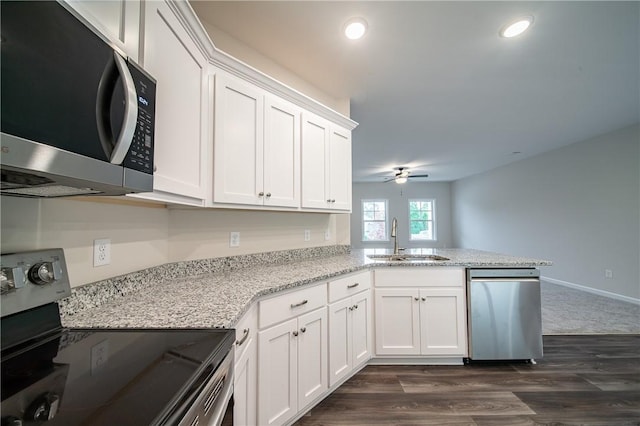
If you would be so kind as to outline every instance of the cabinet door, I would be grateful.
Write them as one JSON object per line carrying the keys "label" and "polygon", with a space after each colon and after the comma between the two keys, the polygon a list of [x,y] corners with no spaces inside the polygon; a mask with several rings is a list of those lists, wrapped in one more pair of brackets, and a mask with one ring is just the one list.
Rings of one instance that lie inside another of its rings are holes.
{"label": "cabinet door", "polygon": [[371,295],[371,291],[365,291],[352,297],[353,306],[352,317],[352,342],[353,368],[365,362],[371,357],[372,334],[372,316]]}
{"label": "cabinet door", "polygon": [[214,160],[213,202],[241,204],[263,205],[264,196],[263,175],[264,93],[259,89],[230,76],[217,74],[215,83]]}
{"label": "cabinet door", "polygon": [[102,34],[107,41],[113,43],[121,49],[131,58],[136,62],[139,62],[138,51],[139,42],[140,4],[140,0],[66,0],[65,2],[75,10],[87,22]]}
{"label": "cabinet door", "polygon": [[258,425],[279,425],[283,424],[297,413],[298,401],[297,377],[298,379],[298,338],[294,335],[299,333],[297,319],[294,318],[281,324],[269,328],[259,332],[258,340],[259,346],[258,377]]}
{"label": "cabinet door", "polygon": [[265,99],[264,167],[264,190],[265,194],[264,205],[286,207],[300,207],[300,131],[301,111],[293,105],[268,95]]}
{"label": "cabinet door", "polygon": [[207,109],[206,88],[208,83],[207,70],[207,61],[187,32],[165,2],[146,2],[144,45],[144,68],[157,80],[156,107],[156,121],[154,154],[154,192],[158,191],[185,197],[185,203],[202,205],[206,192],[205,184],[206,140],[207,127],[204,118]]}
{"label": "cabinet door", "polygon": [[351,132],[337,127],[332,126],[330,134],[329,159],[329,171],[328,175],[329,181],[329,196],[331,208],[337,210],[351,211],[351,187],[352,181],[351,166]]}
{"label": "cabinet door", "polygon": [[420,354],[420,348],[419,293],[418,289],[375,289],[375,296],[376,316],[375,320],[376,330],[376,355],[415,355]]}
{"label": "cabinet door", "polygon": [[328,208],[329,204],[328,191],[324,190],[328,187],[328,179],[327,172],[329,157],[328,147],[329,139],[329,123],[326,121],[310,113],[303,113],[301,150],[302,198],[301,203],[302,207],[311,208]]}
{"label": "cabinet door", "polygon": [[466,355],[466,319],[464,293],[463,289],[420,289],[421,354],[428,355]]}
{"label": "cabinet door", "polygon": [[329,386],[332,386],[350,373],[353,367],[353,354],[352,315],[353,307],[352,298],[349,297],[329,305],[329,336],[330,340],[329,349]]}
{"label": "cabinet door", "polygon": [[302,409],[322,394],[328,389],[327,380],[327,313],[326,308],[322,308],[315,311],[302,315],[298,319],[299,334],[298,349],[298,410]]}
{"label": "cabinet door", "polygon": [[256,343],[253,339],[248,339],[245,344],[242,355],[238,359],[235,364],[234,375],[234,408],[233,406],[234,423],[240,425],[257,425],[257,420],[256,413],[257,409],[256,400],[257,370],[257,358]]}

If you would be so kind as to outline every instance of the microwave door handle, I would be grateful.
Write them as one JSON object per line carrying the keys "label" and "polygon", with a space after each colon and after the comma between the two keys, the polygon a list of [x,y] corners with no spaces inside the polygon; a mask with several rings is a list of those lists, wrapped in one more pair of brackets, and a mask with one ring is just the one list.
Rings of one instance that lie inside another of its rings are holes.
{"label": "microwave door handle", "polygon": [[137,124],[138,111],[137,94],[134,82],[125,60],[118,53],[114,52],[114,57],[116,65],[122,79],[125,98],[125,111],[124,118],[119,137],[117,139],[110,160],[111,164],[121,164],[129,150],[132,143]]}

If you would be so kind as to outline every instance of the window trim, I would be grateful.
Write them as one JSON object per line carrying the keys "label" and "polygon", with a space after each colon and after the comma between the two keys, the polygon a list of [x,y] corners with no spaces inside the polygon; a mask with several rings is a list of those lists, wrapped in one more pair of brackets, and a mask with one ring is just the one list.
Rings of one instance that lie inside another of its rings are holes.
{"label": "window trim", "polygon": [[[409,242],[417,242],[428,241],[430,242],[439,240],[437,238],[436,198],[413,198],[408,200],[407,204],[408,226]],[[413,234],[411,232],[411,226],[412,222],[411,215],[411,202],[431,202],[432,206],[432,218],[433,238],[429,239],[421,239],[413,238]]]}
{"label": "window trim", "polygon": [[[360,207],[361,209],[361,214],[360,218],[361,226],[361,242],[366,243],[373,243],[386,242],[390,241],[388,228],[389,224],[389,206],[388,199],[361,199]],[[365,222],[383,222],[381,221],[365,221],[364,216],[364,202],[370,203],[371,202],[384,202],[385,208],[385,217],[384,221],[385,225],[385,234],[384,239],[374,240],[365,240]]]}

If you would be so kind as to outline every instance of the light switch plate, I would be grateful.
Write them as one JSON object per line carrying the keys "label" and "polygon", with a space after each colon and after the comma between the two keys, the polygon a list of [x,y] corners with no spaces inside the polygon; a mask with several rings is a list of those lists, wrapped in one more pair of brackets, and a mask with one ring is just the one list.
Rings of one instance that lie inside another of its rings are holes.
{"label": "light switch plate", "polygon": [[305,229],[304,232],[304,241],[310,241],[311,239],[311,231],[307,229]]}

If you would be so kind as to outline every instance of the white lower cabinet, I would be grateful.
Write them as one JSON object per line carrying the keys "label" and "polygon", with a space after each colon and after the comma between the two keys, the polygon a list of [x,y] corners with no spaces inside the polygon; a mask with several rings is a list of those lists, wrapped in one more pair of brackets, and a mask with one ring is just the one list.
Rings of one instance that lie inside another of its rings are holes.
{"label": "white lower cabinet", "polygon": [[410,356],[415,355],[449,357],[463,357],[467,355],[466,329],[466,309],[464,285],[464,270],[454,268],[436,271],[419,268],[408,268],[414,270],[404,271],[398,267],[391,270],[377,270],[375,296],[376,355]]}
{"label": "white lower cabinet", "polygon": [[[260,330],[258,335],[259,351],[258,374],[258,425],[279,425],[284,424],[313,401],[325,393],[328,389],[327,358],[327,331],[326,284],[312,288],[307,292],[301,291],[260,302],[260,326],[269,318],[282,318],[278,313],[270,312],[263,314],[263,310],[272,310],[281,307],[283,311],[302,309],[320,302],[322,306],[293,317],[275,325]],[[323,295],[313,300],[308,299],[309,295],[320,294],[319,289]]]}
{"label": "white lower cabinet", "polygon": [[332,386],[351,374],[354,369],[369,359],[371,355],[371,291],[367,290],[354,296],[336,302],[329,305],[329,334],[330,338],[329,351],[329,386]]}
{"label": "white lower cabinet", "polygon": [[333,386],[352,374],[355,369],[370,359],[372,348],[372,321],[371,284],[371,271],[366,271],[339,278],[329,282],[329,304],[328,308],[329,316],[329,386]]}
{"label": "white lower cabinet", "polygon": [[234,403],[233,412],[235,424],[248,426],[257,424],[257,368],[258,364],[257,341],[257,315],[255,307],[254,307],[246,313],[236,326],[235,358],[234,377]]}

